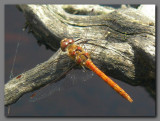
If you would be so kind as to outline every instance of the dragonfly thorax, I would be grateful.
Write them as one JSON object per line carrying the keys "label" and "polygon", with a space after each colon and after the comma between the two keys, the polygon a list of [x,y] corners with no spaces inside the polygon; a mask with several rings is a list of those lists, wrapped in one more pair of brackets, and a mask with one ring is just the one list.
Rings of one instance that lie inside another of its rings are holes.
{"label": "dragonfly thorax", "polygon": [[75,40],[66,38],[62,40],[61,39],[60,47],[61,45],[61,50],[64,51],[66,51],[66,48],[70,45],[74,43],[74,41]]}

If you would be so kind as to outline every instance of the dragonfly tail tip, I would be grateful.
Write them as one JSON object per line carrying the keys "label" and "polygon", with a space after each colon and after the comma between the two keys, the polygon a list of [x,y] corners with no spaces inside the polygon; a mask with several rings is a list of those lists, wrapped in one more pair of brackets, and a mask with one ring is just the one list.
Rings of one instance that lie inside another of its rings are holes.
{"label": "dragonfly tail tip", "polygon": [[130,97],[128,100],[131,104],[133,101]]}

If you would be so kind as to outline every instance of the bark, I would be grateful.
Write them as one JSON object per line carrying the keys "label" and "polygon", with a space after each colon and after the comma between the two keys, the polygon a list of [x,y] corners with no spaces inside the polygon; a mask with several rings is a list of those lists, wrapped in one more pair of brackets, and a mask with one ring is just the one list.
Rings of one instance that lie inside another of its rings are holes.
{"label": "bark", "polygon": [[18,5],[18,7],[24,14],[26,18],[26,24],[30,30],[37,39],[39,44],[45,44],[47,48],[57,51],[51,58],[43,63],[39,64],[32,69],[20,74],[21,76],[11,79],[5,86],[5,104],[6,106],[16,102],[22,95],[28,92],[38,89],[47,84],[51,82],[55,83],[65,76],[65,74],[75,66],[75,63],[64,53],[59,49],[59,44],[61,39],[65,38],[69,38],[80,39],[77,43],[85,48],[90,54],[93,61],[101,70],[107,74],[107,75],[133,85],[139,85],[144,86],[153,97],[155,96],[155,84],[156,80],[155,71],[155,21],[152,19],[146,16],[138,9],[128,7],[124,7],[119,9],[115,9],[107,7],[103,7],[98,5],[33,5]]}

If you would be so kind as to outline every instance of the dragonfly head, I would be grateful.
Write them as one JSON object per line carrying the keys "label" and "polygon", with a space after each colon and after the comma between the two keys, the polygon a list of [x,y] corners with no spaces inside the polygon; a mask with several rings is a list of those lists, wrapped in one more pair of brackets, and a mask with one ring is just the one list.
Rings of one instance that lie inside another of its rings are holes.
{"label": "dragonfly head", "polygon": [[61,40],[60,44],[61,48],[62,51],[66,51],[66,49],[69,45],[74,43],[74,40],[73,39],[69,39],[65,38],[66,39]]}

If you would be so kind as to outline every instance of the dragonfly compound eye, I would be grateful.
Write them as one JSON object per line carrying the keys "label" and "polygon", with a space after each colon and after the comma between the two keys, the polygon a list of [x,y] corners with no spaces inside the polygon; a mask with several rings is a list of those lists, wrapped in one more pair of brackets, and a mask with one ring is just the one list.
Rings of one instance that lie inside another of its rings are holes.
{"label": "dragonfly compound eye", "polygon": [[74,42],[74,40],[73,39],[69,39],[65,38],[66,39],[61,40],[61,45],[60,43],[61,46],[61,50],[63,51],[67,50],[66,49],[69,44],[73,44]]}
{"label": "dragonfly compound eye", "polygon": [[75,43],[74,42],[74,40],[72,39],[68,39],[69,44]]}
{"label": "dragonfly compound eye", "polygon": [[65,50],[69,43],[65,41],[61,41],[61,50],[64,51],[65,51]]}

